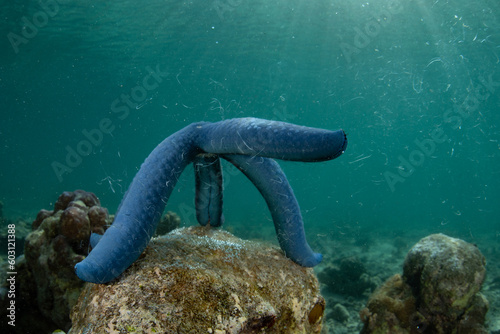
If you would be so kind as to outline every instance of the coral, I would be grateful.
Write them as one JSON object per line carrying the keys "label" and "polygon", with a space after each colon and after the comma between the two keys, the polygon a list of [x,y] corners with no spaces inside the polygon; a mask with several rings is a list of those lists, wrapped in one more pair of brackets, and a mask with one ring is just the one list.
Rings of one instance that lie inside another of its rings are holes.
{"label": "coral", "polygon": [[487,333],[483,325],[488,308],[488,302],[483,295],[479,293],[485,277],[485,259],[477,247],[462,240],[449,237],[442,234],[434,234],[420,240],[409,252],[406,257],[403,268],[403,276],[396,275],[387,280],[371,297],[366,308],[361,311],[360,316],[365,325],[361,333],[384,333],[388,332],[407,333]]}
{"label": "coral", "polygon": [[371,295],[366,308],[360,312],[361,319],[365,325],[363,329],[362,333],[411,333],[408,329],[410,325],[410,320],[415,311],[415,299],[411,292],[411,288],[405,283],[401,275],[397,274],[390,278]]}
{"label": "coral", "polygon": [[348,257],[336,262],[331,265],[326,266],[318,275],[320,282],[326,285],[329,290],[334,293],[343,295],[352,296],[358,298],[362,296],[367,290],[370,292],[376,288],[377,284],[377,279],[369,276],[367,272],[366,268],[359,258],[355,257]]}
{"label": "coral", "polygon": [[207,227],[189,227],[175,230],[166,235],[153,239],[139,259],[117,279],[107,284],[86,284],[71,315],[73,323],[71,334],[84,333],[126,332],[145,333],[320,333],[325,306],[325,302],[319,291],[319,285],[312,269],[299,266],[284,256],[279,249],[254,242],[241,240],[227,232]]}
{"label": "coral", "polygon": [[88,251],[90,232],[102,232],[111,222],[106,209],[101,207],[99,201],[95,195],[81,190],[77,190],[73,192],[64,192],[55,204],[53,211],[41,210],[32,225],[32,231],[26,239],[25,248],[25,255],[28,268],[32,275],[36,288],[36,302],[41,313],[46,317],[52,319],[61,329],[70,327],[69,311],[76,302],[83,284],[74,273],[73,267],[78,262],[84,259]]}

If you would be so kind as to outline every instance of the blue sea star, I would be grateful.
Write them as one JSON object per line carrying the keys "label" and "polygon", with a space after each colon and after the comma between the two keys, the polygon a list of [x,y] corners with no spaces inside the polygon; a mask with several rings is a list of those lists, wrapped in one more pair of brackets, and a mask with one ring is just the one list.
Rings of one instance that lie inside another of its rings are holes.
{"label": "blue sea star", "polygon": [[101,238],[95,235],[91,238],[92,250],[84,260],[76,264],[75,271],[79,278],[85,281],[97,283],[106,283],[120,275],[136,260],[147,246],[179,177],[188,164],[195,162],[197,219],[201,225],[222,226],[222,174],[219,157],[228,160],[243,172],[253,183],[264,197],[272,215],[280,245],[286,256],[302,266],[313,267],[321,261],[322,255],[312,251],[306,240],[300,208],[285,175],[273,158],[285,160],[313,162],[333,159],[343,154],[348,141],[343,130],[332,131],[295,125],[289,123],[252,118],[235,118],[214,123],[204,122],[194,123],[169,136],[152,151],[137,173],[117,210],[114,221]]}

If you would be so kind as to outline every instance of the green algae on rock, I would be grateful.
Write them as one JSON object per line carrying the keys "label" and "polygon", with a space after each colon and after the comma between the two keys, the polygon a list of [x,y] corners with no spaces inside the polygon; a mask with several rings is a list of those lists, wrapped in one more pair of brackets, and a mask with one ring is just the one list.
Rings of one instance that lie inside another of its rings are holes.
{"label": "green algae on rock", "polygon": [[459,239],[452,238],[442,234],[434,234],[420,240],[409,252],[406,257],[403,268],[403,276],[396,275],[390,278],[371,296],[367,306],[360,314],[365,326],[362,333],[458,333],[479,334],[488,333],[484,327],[485,317],[488,310],[488,300],[479,292],[484,281],[486,270],[484,257],[476,246]]}
{"label": "green algae on rock", "polygon": [[154,238],[140,258],[117,279],[107,284],[97,284],[87,283],[71,315],[73,325],[71,334],[92,332],[141,333],[251,333],[257,332],[274,333],[320,333],[325,304],[319,290],[319,285],[312,269],[299,266],[284,256],[279,249],[251,241],[244,241],[227,232],[208,227],[189,227],[175,230],[165,236]]}

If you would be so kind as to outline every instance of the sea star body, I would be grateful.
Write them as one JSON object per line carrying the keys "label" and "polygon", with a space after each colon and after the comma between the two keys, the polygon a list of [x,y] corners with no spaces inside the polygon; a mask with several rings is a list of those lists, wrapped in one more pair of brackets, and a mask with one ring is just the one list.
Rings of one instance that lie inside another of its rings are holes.
{"label": "sea star body", "polygon": [[[117,277],[135,261],[147,246],[180,175],[189,163],[194,162],[197,181],[197,195],[196,202],[197,218],[202,225],[221,226],[223,221],[222,210],[222,178],[219,157],[228,160],[241,170],[257,187],[265,199],[271,212],[281,247],[287,256],[300,265],[311,267],[319,263],[323,256],[313,252],[307,243],[299,207],[292,190],[282,170],[272,158],[285,160],[314,162],[334,159],[343,153],[348,142],[343,130],[332,131],[295,125],[289,123],[252,118],[236,118],[213,123],[204,122],[194,123],[169,136],[152,151],[134,178],[118,209],[113,223],[101,238],[92,238],[93,248],[89,255],[75,266],[76,273],[81,280],[97,283],[105,283]],[[196,165],[202,166],[197,171]]]}

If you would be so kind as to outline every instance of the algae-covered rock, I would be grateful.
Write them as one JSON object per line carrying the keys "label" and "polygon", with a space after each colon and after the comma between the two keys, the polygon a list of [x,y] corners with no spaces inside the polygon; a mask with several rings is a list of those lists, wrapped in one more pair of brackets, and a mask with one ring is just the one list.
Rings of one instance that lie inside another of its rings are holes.
{"label": "algae-covered rock", "polygon": [[87,283],[71,315],[73,326],[70,333],[167,333],[320,333],[325,303],[319,291],[319,285],[312,269],[299,266],[284,256],[279,249],[248,241],[244,241],[224,231],[203,227],[189,227],[175,230],[164,236],[153,239],[140,258],[117,279],[107,284],[97,284]]}
{"label": "algae-covered rock", "polygon": [[469,305],[474,296],[480,289],[485,277],[486,270],[484,257],[476,246],[459,239],[452,238],[442,234],[434,234],[420,240],[409,252],[406,257],[403,270],[405,279],[414,290],[414,294],[419,296],[419,303],[421,307],[443,314],[452,319],[459,317]]}
{"label": "algae-covered rock", "polygon": [[[442,234],[434,234],[420,240],[409,252],[406,257],[403,270],[405,279],[412,288],[414,295],[418,296],[418,305],[426,319],[439,317],[439,321],[431,321],[430,328],[435,327],[438,332],[446,332],[455,328],[463,321],[469,321],[471,316],[475,314],[474,320],[483,322],[487,309],[483,304],[484,298],[476,298],[484,281],[486,272],[486,262],[484,257],[476,246],[459,239],[452,238]],[[478,317],[478,308],[484,310],[483,315]]]}
{"label": "algae-covered rock", "polygon": [[483,325],[488,308],[488,302],[480,292],[486,273],[485,259],[476,246],[459,239],[452,238],[442,234],[434,234],[420,240],[408,253],[404,263],[403,276],[396,275],[387,280],[371,297],[366,308],[360,313],[364,326],[362,333],[457,333],[478,334],[487,333]]}

